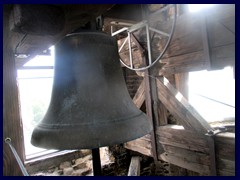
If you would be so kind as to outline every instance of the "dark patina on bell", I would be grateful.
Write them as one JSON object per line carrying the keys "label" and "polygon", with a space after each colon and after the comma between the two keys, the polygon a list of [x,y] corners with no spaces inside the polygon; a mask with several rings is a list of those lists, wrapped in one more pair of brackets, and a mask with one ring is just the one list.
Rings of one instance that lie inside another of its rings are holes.
{"label": "dark patina on bell", "polygon": [[151,132],[152,127],[146,115],[137,108],[132,101],[128,92],[124,79],[119,59],[117,44],[116,40],[112,37],[102,32],[82,32],[71,34],[67,36],[55,46],[55,65],[54,80],[51,99],[49,107],[45,116],[33,131],[31,142],[34,146],[50,149],[90,149],[123,143],[143,136]]}

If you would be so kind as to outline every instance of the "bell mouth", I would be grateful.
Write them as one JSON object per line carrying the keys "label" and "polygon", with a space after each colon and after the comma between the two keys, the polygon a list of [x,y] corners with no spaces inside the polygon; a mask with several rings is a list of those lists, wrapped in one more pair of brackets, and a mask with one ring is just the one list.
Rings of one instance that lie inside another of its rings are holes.
{"label": "bell mouth", "polygon": [[34,130],[32,136],[31,143],[35,146],[48,149],[68,150],[79,149],[92,149],[101,147],[114,145],[123,143],[139,138],[151,132],[152,131],[152,127],[145,114],[141,112],[138,116],[133,117],[123,121],[117,121],[110,123],[98,123],[89,125],[87,124],[82,124],[71,126],[62,125],[50,127],[50,126],[47,127],[43,125],[39,124]]}

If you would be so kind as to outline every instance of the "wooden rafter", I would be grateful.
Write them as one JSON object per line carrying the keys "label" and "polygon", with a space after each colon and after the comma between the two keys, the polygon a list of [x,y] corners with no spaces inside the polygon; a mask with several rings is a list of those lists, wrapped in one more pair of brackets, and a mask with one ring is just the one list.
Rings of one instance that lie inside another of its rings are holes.
{"label": "wooden rafter", "polygon": [[208,123],[188,102],[182,95],[182,94],[175,89],[169,82],[166,78],[162,78],[164,79],[157,79],[158,95],[159,100],[163,103],[168,110],[179,120],[184,127],[185,129],[192,130],[205,134],[206,133],[210,130],[212,130],[211,126]]}

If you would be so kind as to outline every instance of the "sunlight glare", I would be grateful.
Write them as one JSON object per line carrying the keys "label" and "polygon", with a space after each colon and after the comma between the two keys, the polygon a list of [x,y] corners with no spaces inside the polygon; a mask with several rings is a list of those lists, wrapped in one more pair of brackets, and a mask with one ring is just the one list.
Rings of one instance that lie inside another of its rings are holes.
{"label": "sunlight glare", "polygon": [[208,8],[214,6],[214,4],[188,4],[189,12],[197,12],[203,9]]}

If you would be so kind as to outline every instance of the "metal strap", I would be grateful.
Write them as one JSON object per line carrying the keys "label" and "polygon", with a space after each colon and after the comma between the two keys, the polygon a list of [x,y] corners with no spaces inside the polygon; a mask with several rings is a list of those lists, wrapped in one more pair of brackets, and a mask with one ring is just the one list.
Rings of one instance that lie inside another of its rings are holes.
{"label": "metal strap", "polygon": [[19,166],[24,176],[29,176],[29,175],[24,166],[22,162],[15,149],[11,143],[11,139],[10,138],[6,138],[5,140],[5,144],[6,142],[9,146],[15,158],[16,159]]}

